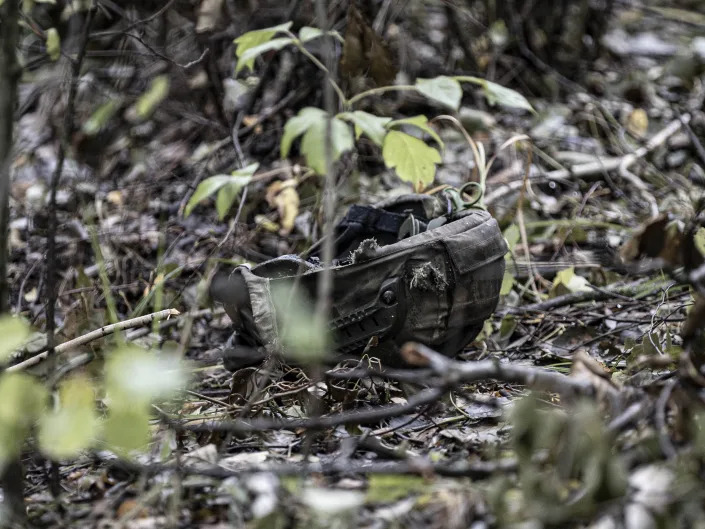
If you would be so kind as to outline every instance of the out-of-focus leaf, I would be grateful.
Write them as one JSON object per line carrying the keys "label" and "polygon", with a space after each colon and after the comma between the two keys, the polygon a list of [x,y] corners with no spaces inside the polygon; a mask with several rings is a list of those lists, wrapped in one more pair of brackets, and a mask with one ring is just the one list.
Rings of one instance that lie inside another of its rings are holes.
{"label": "out-of-focus leaf", "polygon": [[459,82],[455,79],[445,76],[440,76],[430,79],[417,79],[415,84],[417,91],[429,98],[439,102],[449,107],[454,110],[458,110],[462,97],[462,89]]}
{"label": "out-of-focus leaf", "polygon": [[46,35],[46,45],[47,53],[52,61],[55,61],[59,59],[61,51],[61,44],[60,37],[56,28],[52,27],[47,30]]}
{"label": "out-of-focus leaf", "polygon": [[162,75],[154,78],[151,83],[149,88],[145,93],[140,96],[135,105],[135,109],[137,116],[141,119],[145,119],[150,116],[159,104],[168,96],[169,88],[169,79],[167,75]]}
{"label": "out-of-focus leaf", "polygon": [[[301,144],[301,151],[306,158],[307,165],[313,169],[317,174],[321,175],[326,173],[326,161],[325,153],[326,137],[328,133],[326,119],[324,115],[322,119],[314,122],[307,130],[304,134]],[[354,146],[354,141],[351,129],[346,123],[336,118],[331,118],[331,130],[332,162],[337,161],[344,152],[351,150]]]}
{"label": "out-of-focus leaf", "polygon": [[505,270],[500,290],[500,296],[504,296],[508,295],[511,291],[514,285],[515,281],[514,276],[510,272]]}
{"label": "out-of-focus leaf", "polygon": [[89,136],[93,136],[102,130],[104,127],[120,108],[122,101],[118,98],[114,99],[111,99],[99,106],[82,126],[83,133]]}
{"label": "out-of-focus leaf", "polygon": [[217,27],[219,19],[222,17],[222,12],[223,0],[202,0],[198,9],[198,15],[196,27],[195,29],[197,33],[211,31]]}
{"label": "out-of-focus leaf", "polygon": [[20,373],[9,373],[0,376],[0,469],[4,466],[7,461],[19,454],[21,447],[30,428],[44,408],[47,400],[47,392],[44,386],[28,375]]}
{"label": "out-of-focus leaf", "polygon": [[252,70],[254,63],[254,59],[260,55],[269,51],[279,50],[294,42],[294,40],[288,37],[283,37],[270,40],[259,45],[248,49],[241,55],[238,56],[238,60],[235,71],[235,75],[245,67],[247,67]]}
{"label": "out-of-focus leaf", "polygon": [[0,317],[0,362],[4,362],[7,358],[29,338],[30,332],[29,326],[21,319],[17,317],[8,316]]}
{"label": "out-of-focus leaf", "polygon": [[413,117],[391,121],[385,125],[387,129],[391,129],[402,126],[407,125],[416,127],[420,129],[431,136],[434,141],[443,149],[444,148],[444,144],[440,137],[430,126],[425,115],[419,115]]}
{"label": "out-of-focus leaf", "polygon": [[247,51],[271,40],[277,33],[289,30],[292,24],[292,21],[272,27],[251,31],[244,34],[234,40],[236,46],[236,54],[238,58],[238,71],[246,66],[251,70],[254,64],[254,59],[256,55],[248,60],[243,60],[242,57]]}
{"label": "out-of-focus leaf", "polygon": [[493,105],[498,104],[506,107],[523,109],[535,112],[532,106],[524,96],[514,90],[502,86],[487,80],[481,78],[470,76],[457,76],[453,78],[460,82],[469,82],[480,86],[483,90],[485,96],[489,103]]}
{"label": "out-of-focus leaf", "polygon": [[300,29],[299,34],[299,38],[302,42],[306,42],[314,39],[323,35],[323,31],[318,28],[305,26]]}
{"label": "out-of-focus leaf", "polygon": [[150,439],[149,417],[148,405],[143,403],[137,403],[130,406],[123,405],[111,406],[108,411],[108,416],[104,426],[104,440],[108,447],[123,457],[135,450],[140,450],[146,448]]}
{"label": "out-of-focus leaf", "polygon": [[295,116],[289,119],[285,125],[281,141],[280,149],[282,158],[287,158],[293,141],[315,123],[321,120],[325,120],[326,112],[320,109],[313,107],[305,107]]}
{"label": "out-of-focus leaf", "polygon": [[109,399],[109,405],[113,406],[117,402],[143,403],[148,404],[153,400],[159,398],[165,398],[185,386],[187,378],[182,363],[177,356],[166,354],[159,354],[155,351],[147,351],[138,347],[130,346],[115,350],[109,354],[105,369],[106,387]]}
{"label": "out-of-focus leaf", "polygon": [[372,141],[381,147],[387,132],[384,126],[391,121],[391,118],[385,117],[381,117],[362,111],[355,111],[353,112],[345,112],[337,115],[338,118],[353,122],[355,129],[355,137],[359,138],[362,133],[366,134]]}
{"label": "out-of-focus leaf", "polygon": [[394,168],[399,177],[404,181],[410,182],[417,189],[421,186],[426,186],[432,183],[435,175],[436,165],[442,162],[439,151],[429,146],[421,140],[402,132],[392,130],[386,136],[383,148],[383,157],[387,168]]}
{"label": "out-of-focus leaf", "polygon": [[90,381],[86,377],[78,376],[64,382],[60,388],[60,406],[58,410],[46,414],[40,418],[38,439],[40,448],[44,453],[53,459],[58,460],[77,456],[79,452],[91,446],[96,440],[99,425],[94,402],[94,390]]}
{"label": "out-of-focus leaf", "polygon": [[228,212],[241,189],[251,181],[253,176],[259,165],[258,162],[247,166],[241,169],[233,171],[230,175],[216,175],[203,180],[197,187],[192,196],[187,203],[183,213],[186,216],[190,215],[196,205],[206,198],[217,192],[216,207],[219,217],[222,220]]}
{"label": "out-of-focus leaf", "polygon": [[306,364],[314,364],[323,361],[327,354],[331,345],[331,339],[326,320],[316,315],[315,307],[302,290],[294,282],[294,287],[278,285],[272,289],[272,299],[275,309],[284,353],[294,359],[297,363]]}
{"label": "out-of-focus leaf", "polygon": [[649,123],[648,116],[645,110],[640,108],[635,108],[629,115],[627,119],[626,128],[628,131],[636,137],[641,138],[645,136],[648,130]]}

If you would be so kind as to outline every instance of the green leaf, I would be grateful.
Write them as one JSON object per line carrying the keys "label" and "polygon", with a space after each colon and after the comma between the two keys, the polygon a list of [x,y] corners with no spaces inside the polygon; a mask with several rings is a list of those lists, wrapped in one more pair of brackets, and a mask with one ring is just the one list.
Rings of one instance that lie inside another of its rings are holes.
{"label": "green leaf", "polygon": [[60,37],[56,28],[52,27],[47,30],[46,35],[46,43],[47,53],[52,61],[55,61],[59,59],[61,50],[61,46]]}
{"label": "green leaf", "polygon": [[582,291],[589,291],[590,289],[588,280],[583,277],[576,274],[573,266],[560,271],[559,271],[554,279],[549,295],[551,298],[570,293]]}
{"label": "green leaf", "polygon": [[355,137],[358,139],[363,132],[375,143],[381,147],[387,132],[384,126],[391,121],[391,118],[385,117],[381,117],[362,111],[355,111],[342,113],[337,115],[338,118],[353,122],[355,127]]}
{"label": "green leaf", "polygon": [[167,75],[161,75],[153,79],[148,90],[137,100],[135,107],[137,115],[140,119],[145,119],[150,116],[157,106],[168,96],[169,88],[169,79]]}
{"label": "green leaf", "polygon": [[518,227],[516,224],[512,224],[504,230],[503,235],[507,243],[510,252],[512,252],[520,238],[520,232]]}
{"label": "green leaf", "polygon": [[[327,120],[324,114],[321,120],[314,121],[304,134],[301,144],[301,152],[306,158],[307,165],[313,169],[317,174],[321,175],[326,173],[326,163],[325,148],[327,132]],[[338,161],[343,152],[350,150],[354,147],[354,139],[349,126],[342,121],[336,118],[331,118],[332,162]]]}
{"label": "green leaf", "polygon": [[487,80],[472,76],[457,76],[453,78],[461,82],[469,82],[481,86],[484,94],[490,104],[494,105],[499,104],[506,107],[525,109],[530,111],[535,112],[532,106],[524,96],[513,90]]}
{"label": "green leaf", "polygon": [[183,388],[186,382],[186,376],[179,358],[173,355],[145,350],[135,346],[126,346],[114,351],[110,355],[105,368],[106,387],[110,402],[150,403],[154,399],[167,397],[176,390]]}
{"label": "green leaf", "polygon": [[323,35],[323,30],[313,27],[304,26],[300,29],[299,34],[299,38],[302,42],[306,42],[314,39],[319,37]]}
{"label": "green leaf", "polygon": [[251,181],[253,176],[259,165],[258,163],[248,165],[244,168],[234,171],[229,175],[216,175],[203,180],[197,187],[195,191],[187,203],[183,215],[188,216],[199,202],[219,191],[216,201],[216,208],[221,220],[225,217],[241,189]]}
{"label": "green leaf", "polygon": [[284,37],[267,41],[257,46],[248,49],[241,55],[238,56],[238,60],[235,71],[235,75],[246,66],[252,71],[254,64],[254,59],[260,55],[269,51],[282,49],[284,47],[294,42],[294,40],[288,37]]}
{"label": "green leaf", "polygon": [[458,110],[462,97],[462,89],[459,82],[455,79],[444,76],[440,76],[430,79],[417,79],[415,84],[417,91],[429,98],[439,102],[455,110]]}
{"label": "green leaf", "polygon": [[444,143],[435,131],[429,126],[427,117],[422,115],[396,120],[389,122],[385,125],[388,130],[399,126],[408,125],[416,127],[428,134],[434,139],[443,150],[444,146]]}
{"label": "green leaf", "polygon": [[425,186],[432,183],[435,175],[435,165],[442,162],[439,151],[429,146],[421,140],[402,132],[396,131],[390,131],[385,138],[383,149],[383,157],[387,168],[394,168],[401,179],[411,183],[416,189],[421,183]]}
{"label": "green leaf", "polygon": [[0,469],[8,461],[19,454],[23,443],[31,427],[45,406],[47,399],[47,392],[44,386],[28,375],[20,373],[11,373],[0,376]]}
{"label": "green leaf", "polygon": [[5,316],[0,318],[0,345],[0,362],[3,362],[29,338],[30,332],[29,326],[21,318],[9,316]]}
{"label": "green leaf", "polygon": [[238,64],[238,70],[246,66],[251,70],[253,68],[255,55],[251,59],[244,61],[242,59],[243,54],[249,50],[267,42],[271,40],[274,35],[280,32],[287,31],[292,26],[292,21],[279,25],[248,32],[235,39],[234,42],[237,46],[236,50],[236,54],[239,59]]}
{"label": "green leaf", "polygon": [[524,96],[514,90],[507,88],[495,83],[485,80],[483,87],[486,98],[491,105],[499,104],[506,107],[525,109],[532,112],[535,110]]}
{"label": "green leaf", "polygon": [[94,402],[94,389],[91,383],[86,377],[77,376],[64,382],[59,389],[61,408],[40,418],[38,438],[40,449],[47,455],[55,460],[67,459],[77,456],[79,452],[91,446],[95,441],[99,425]]}
{"label": "green leaf", "polygon": [[297,137],[305,132],[315,122],[325,119],[326,113],[321,109],[313,107],[305,107],[299,112],[297,116],[290,118],[285,125],[280,146],[281,157],[285,158],[288,156],[293,140]]}
{"label": "green leaf", "polygon": [[117,405],[109,407],[107,419],[104,426],[104,439],[109,448],[124,457],[133,451],[147,448],[150,438],[149,420],[150,418],[148,405],[144,404],[127,405],[122,403]]}
{"label": "green leaf", "polygon": [[197,204],[201,201],[210,196],[230,182],[230,175],[215,175],[204,180],[200,183],[187,203],[184,210],[185,217],[189,216]]}
{"label": "green leaf", "polygon": [[[285,126],[280,148],[282,158],[287,157],[294,139],[303,133],[301,152],[306,158],[307,165],[313,169],[317,174],[325,174],[325,141],[327,130],[327,112],[314,107],[306,107],[300,111],[298,115],[288,120]],[[354,140],[349,126],[338,118],[331,118],[332,161],[338,160],[342,153],[353,148]]]}
{"label": "green leaf", "polygon": [[115,99],[111,99],[97,108],[89,118],[82,126],[82,132],[88,136],[92,136],[100,132],[103,128],[115,114],[119,109],[122,103],[121,99],[117,98]]}
{"label": "green leaf", "polygon": [[500,296],[505,296],[509,294],[514,286],[515,280],[513,276],[509,271],[505,271],[502,282],[500,290]]}

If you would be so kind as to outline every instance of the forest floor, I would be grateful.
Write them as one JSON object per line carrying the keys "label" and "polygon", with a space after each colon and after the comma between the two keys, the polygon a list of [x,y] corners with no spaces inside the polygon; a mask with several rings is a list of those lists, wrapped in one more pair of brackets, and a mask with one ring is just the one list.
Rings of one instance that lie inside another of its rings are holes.
{"label": "forest floor", "polygon": [[[317,178],[298,179],[301,159],[277,159],[284,119],[320,93],[299,56],[283,79],[275,71],[259,97],[271,99],[268,113],[250,109],[233,133],[216,116],[238,114],[207,90],[210,73],[206,67],[179,67],[202,57],[202,46],[189,20],[176,20],[184,28],[166,61],[139,58],[142,41],[128,44],[137,59],[106,64],[90,54],[78,90],[73,134],[59,189],[57,341],[63,342],[110,323],[105,294],[114,302],[121,320],[174,307],[181,316],[125,333],[130,342],[150,349],[182,352],[189,362],[189,389],[154,407],[150,446],[126,460],[99,448],[54,467],[29,446],[23,455],[29,518],[36,527],[406,527],[593,527],[705,527],[703,375],[699,370],[697,336],[704,312],[693,308],[705,242],[702,218],[705,176],[705,18],[694,11],[619,7],[604,40],[605,50],[580,83],[553,74],[557,96],[549,99],[519,73],[492,80],[511,86],[529,99],[537,114],[491,107],[470,93],[457,115],[496,162],[488,178],[485,200],[510,245],[503,297],[477,339],[455,360],[426,357],[426,368],[381,373],[372,361],[314,370],[270,364],[229,373],[220,360],[231,322],[219,307],[202,304],[204,286],[216,258],[222,267],[303,251],[317,235],[322,186]],[[12,307],[40,328],[44,323],[43,266],[46,255],[46,189],[55,165],[64,109],[56,91],[59,66],[50,63],[36,69],[21,86],[11,221]],[[410,189],[380,163],[379,152],[370,145],[339,172],[336,215],[340,218],[351,204],[376,202]],[[231,171],[244,161],[261,164],[237,214],[220,221],[212,201],[204,201],[187,217],[183,211],[195,187],[206,177]],[[148,120],[132,120],[127,110],[91,129],[95,109],[109,100],[124,101],[144,90],[144,80],[167,73],[171,92]],[[112,347],[110,339],[91,342],[31,368],[38,375],[81,371],[97,381]],[[446,145],[435,183],[459,186],[475,175],[472,149],[454,128],[438,129]],[[402,95],[387,102],[400,115],[442,115],[445,111]],[[234,66],[232,37],[201,64]],[[294,178],[298,196],[295,204],[275,201],[279,182]],[[444,30],[443,11],[429,7],[428,34]],[[500,150],[504,142],[523,133],[532,140]],[[420,55],[432,46],[408,37]],[[101,269],[106,272],[110,288],[101,283]],[[489,361],[496,371],[477,371]]]}

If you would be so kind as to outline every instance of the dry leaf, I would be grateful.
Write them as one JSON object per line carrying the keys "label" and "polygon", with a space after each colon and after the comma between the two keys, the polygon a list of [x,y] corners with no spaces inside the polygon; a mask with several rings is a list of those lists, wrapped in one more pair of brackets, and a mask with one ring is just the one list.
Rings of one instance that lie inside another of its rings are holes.
{"label": "dry leaf", "polygon": [[636,137],[641,138],[645,136],[648,130],[649,120],[646,111],[640,108],[636,108],[630,113],[627,119],[626,130]]}
{"label": "dry leaf", "polygon": [[294,179],[284,181],[275,181],[267,188],[266,199],[270,207],[276,207],[279,215],[280,228],[279,233],[283,236],[288,235],[293,230],[295,220],[299,212],[300,199],[296,187],[297,183]]}
{"label": "dry leaf", "polygon": [[380,86],[392,84],[397,74],[397,70],[390,50],[383,40],[375,32],[356,7],[354,2],[351,2],[347,15],[347,24],[342,57],[340,63],[341,76],[346,80],[349,86],[356,87],[361,78],[371,79],[373,85]]}

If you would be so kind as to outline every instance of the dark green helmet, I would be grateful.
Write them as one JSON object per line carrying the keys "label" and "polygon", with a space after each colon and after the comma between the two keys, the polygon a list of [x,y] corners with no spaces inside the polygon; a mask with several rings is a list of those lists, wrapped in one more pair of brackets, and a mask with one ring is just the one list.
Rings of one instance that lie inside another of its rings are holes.
{"label": "dark green helmet", "polygon": [[[333,286],[329,325],[338,354],[345,357],[358,356],[365,352],[388,365],[400,365],[399,348],[407,341],[421,342],[448,356],[455,355],[477,336],[485,320],[496,308],[504,272],[504,256],[507,246],[496,222],[486,210],[457,207],[444,192],[437,196],[405,195],[375,206],[353,206],[336,228],[335,248],[337,257],[332,266]],[[283,256],[252,267],[240,266],[228,274],[219,273],[210,285],[212,299],[223,303],[235,329],[233,346],[226,352],[225,365],[232,369],[255,363],[265,355],[283,353],[280,332],[283,314],[278,314],[272,292],[295,288],[314,300],[323,269],[316,257]]]}

